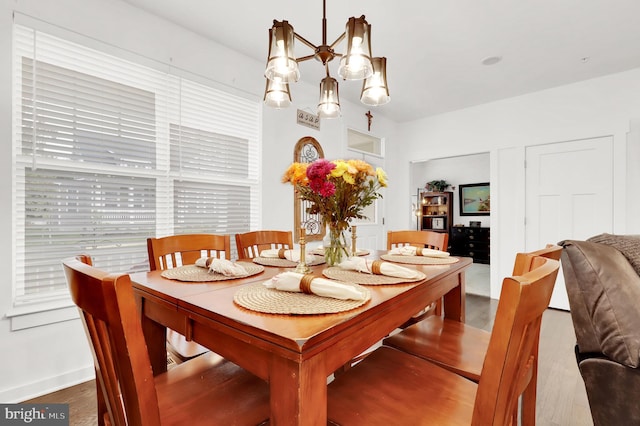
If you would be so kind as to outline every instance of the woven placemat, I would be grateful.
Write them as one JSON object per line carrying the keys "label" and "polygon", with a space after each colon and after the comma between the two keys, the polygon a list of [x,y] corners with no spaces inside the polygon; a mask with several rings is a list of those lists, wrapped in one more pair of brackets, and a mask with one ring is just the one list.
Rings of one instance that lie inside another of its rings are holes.
{"label": "woven placemat", "polygon": [[248,277],[260,273],[264,271],[264,267],[253,263],[245,262],[236,262],[240,265],[244,267],[247,272],[247,275],[237,276],[227,276],[217,273],[209,272],[207,268],[199,267],[195,265],[186,265],[166,270],[161,273],[161,277],[186,282],[200,282],[219,281],[237,279]]}
{"label": "woven placemat", "polygon": [[[356,255],[359,256],[366,256],[372,253],[368,250],[364,249],[356,249]],[[324,249],[322,248],[317,248],[311,251],[311,253],[315,255],[325,256],[324,255]]]}
{"label": "woven placemat", "polygon": [[369,301],[371,297],[369,290],[364,287],[361,287],[367,296],[365,300],[360,301],[335,299],[308,294],[283,291],[267,288],[261,283],[254,283],[242,287],[234,294],[234,301],[239,305],[247,309],[263,313],[278,314],[313,315],[343,312],[360,307]]}
{"label": "woven placemat", "polygon": [[363,273],[334,266],[325,269],[321,272],[328,278],[342,281],[351,282],[364,285],[376,285],[395,284],[415,282],[426,278],[426,274],[419,272],[419,277],[415,279],[410,279]]}
{"label": "woven placemat", "polygon": [[443,265],[456,263],[460,260],[455,257],[446,257],[438,258],[434,257],[418,256],[414,256],[392,255],[385,254],[380,256],[383,260],[392,262],[409,264],[422,265]]}
{"label": "woven placemat", "polygon": [[[298,264],[298,262],[291,261],[286,259],[261,257],[257,257],[253,259],[254,264],[255,263],[266,266],[283,267],[296,267]],[[322,257],[318,257],[316,256],[313,262],[307,262],[307,266],[312,266],[319,265],[325,263],[325,259]]]}

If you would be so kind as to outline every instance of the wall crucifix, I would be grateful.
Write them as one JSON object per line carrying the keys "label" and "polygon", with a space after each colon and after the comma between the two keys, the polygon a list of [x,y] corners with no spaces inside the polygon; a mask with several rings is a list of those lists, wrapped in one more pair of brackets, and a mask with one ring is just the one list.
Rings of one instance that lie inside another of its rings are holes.
{"label": "wall crucifix", "polygon": [[372,122],[373,115],[371,114],[370,110],[364,115],[367,116],[368,122],[368,131],[370,131]]}

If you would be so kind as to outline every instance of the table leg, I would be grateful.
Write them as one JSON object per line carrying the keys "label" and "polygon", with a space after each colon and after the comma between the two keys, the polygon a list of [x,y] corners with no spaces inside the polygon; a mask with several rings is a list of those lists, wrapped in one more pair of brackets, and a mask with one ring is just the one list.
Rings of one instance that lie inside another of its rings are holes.
{"label": "table leg", "polygon": [[145,299],[138,296],[135,296],[140,313],[140,317],[142,328],[150,359],[154,376],[167,371],[166,331],[166,327],[148,318],[145,314]]}
{"label": "table leg", "polygon": [[444,296],[444,316],[446,318],[462,322],[465,322],[466,303],[465,286],[465,272],[463,270],[454,276],[457,281],[457,285]]}
{"label": "table leg", "polygon": [[274,356],[269,367],[269,376],[271,400],[271,425],[278,426],[286,425],[327,426],[327,391],[326,382],[327,378],[320,355],[300,363]]}

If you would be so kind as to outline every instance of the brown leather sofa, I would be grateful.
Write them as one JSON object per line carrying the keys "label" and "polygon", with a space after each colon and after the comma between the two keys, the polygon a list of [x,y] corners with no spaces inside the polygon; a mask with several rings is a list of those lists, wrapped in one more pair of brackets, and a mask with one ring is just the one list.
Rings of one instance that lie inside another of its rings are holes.
{"label": "brown leather sofa", "polygon": [[640,425],[640,236],[619,236],[603,234],[584,241],[569,240],[558,243],[564,247],[561,259],[577,343],[575,349],[578,366],[586,388],[594,425]]}

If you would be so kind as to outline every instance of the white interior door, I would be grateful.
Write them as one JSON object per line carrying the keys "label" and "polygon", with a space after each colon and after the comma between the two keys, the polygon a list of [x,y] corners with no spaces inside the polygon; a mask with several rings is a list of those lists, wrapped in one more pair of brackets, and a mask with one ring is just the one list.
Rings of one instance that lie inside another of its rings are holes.
{"label": "white interior door", "polygon": [[[357,239],[356,243],[358,248],[371,250],[386,249],[386,239],[383,214],[384,210],[384,199],[380,198],[363,210],[363,214],[367,218],[360,220],[352,220],[351,225],[356,225],[356,233]],[[384,159],[368,158],[364,159],[375,168],[380,167],[384,168]],[[380,192],[385,196],[388,188],[382,188]],[[350,238],[351,236],[348,232],[346,237]],[[352,241],[349,238],[349,243]]]}
{"label": "white interior door", "polygon": [[[548,243],[555,243],[567,239],[575,239],[582,240],[603,232],[611,232],[613,228],[613,206],[612,202],[613,184],[612,168],[613,144],[612,136],[528,147],[526,151],[526,251],[532,251],[543,247]],[[569,306],[563,278],[560,271],[550,305],[551,307],[568,310]]]}
{"label": "white interior door", "polygon": [[[384,199],[377,199],[374,203],[363,210],[363,214],[367,218],[360,220],[352,220],[351,225],[356,225],[357,245],[358,248],[373,250],[386,248],[386,240],[383,211],[385,211],[384,206]],[[358,131],[354,129],[347,129],[347,136],[346,134],[348,158],[359,158],[367,162],[375,168],[380,167],[384,169],[384,139],[371,134]],[[386,189],[382,189],[381,192],[384,196]],[[347,234],[349,239],[351,234]]]}
{"label": "white interior door", "polygon": [[363,249],[375,250],[378,249],[384,249],[383,245],[386,240],[384,235],[382,211],[383,211],[382,205],[383,201],[382,199],[378,199],[371,205],[364,209],[363,214],[367,216],[367,219],[361,220],[355,220],[351,222],[352,225],[356,225],[357,247]]}

